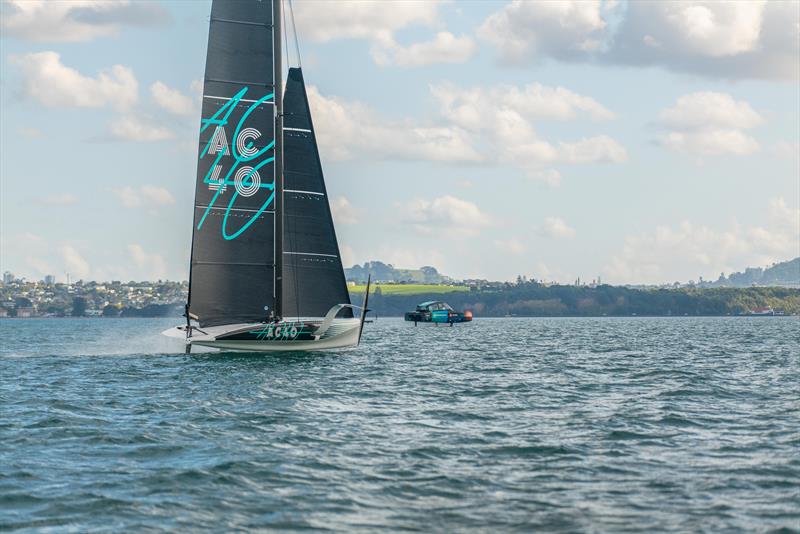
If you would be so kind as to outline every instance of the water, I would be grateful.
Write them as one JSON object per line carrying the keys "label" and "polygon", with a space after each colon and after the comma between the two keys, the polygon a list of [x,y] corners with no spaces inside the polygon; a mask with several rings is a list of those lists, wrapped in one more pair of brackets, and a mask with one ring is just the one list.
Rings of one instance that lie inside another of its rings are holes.
{"label": "water", "polygon": [[368,326],[362,347],[346,352],[297,355],[181,354],[182,347],[156,334],[172,320],[102,319],[5,320],[0,323],[0,529],[64,531],[227,531],[261,529],[369,531],[381,530],[468,531],[800,531],[800,367],[798,318],[777,318],[485,319],[453,328],[417,327],[386,318]]}

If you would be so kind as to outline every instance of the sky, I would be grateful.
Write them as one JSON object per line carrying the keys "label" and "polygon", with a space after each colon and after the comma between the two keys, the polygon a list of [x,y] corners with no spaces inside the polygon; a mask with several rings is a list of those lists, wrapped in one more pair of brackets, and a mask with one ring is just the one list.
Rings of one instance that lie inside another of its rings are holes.
{"label": "sky", "polygon": [[[593,280],[617,284],[687,282],[800,256],[800,2],[581,2],[293,1],[301,59],[344,265],[379,260],[406,269],[430,264],[451,277],[511,280],[520,275],[550,281]],[[0,0],[0,270],[36,280],[53,273],[57,279],[186,280],[188,273],[202,84],[211,1]],[[293,45],[288,62],[298,64]]]}

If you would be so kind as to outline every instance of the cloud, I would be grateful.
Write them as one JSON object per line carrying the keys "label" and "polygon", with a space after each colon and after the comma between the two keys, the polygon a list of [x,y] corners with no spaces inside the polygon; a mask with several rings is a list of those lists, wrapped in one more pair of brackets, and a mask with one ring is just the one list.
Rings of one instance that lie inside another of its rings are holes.
{"label": "cloud", "polygon": [[431,26],[436,22],[439,2],[423,0],[412,1],[396,0],[385,0],[381,2],[366,2],[355,0],[342,0],[335,2],[321,0],[297,2],[294,6],[298,28],[305,38],[318,42],[327,42],[335,39],[350,38],[357,38],[381,41],[390,38],[394,32],[407,26],[417,24]]}
{"label": "cloud", "polygon": [[344,245],[340,244],[339,246],[341,259],[344,266],[351,266],[356,263],[355,258],[355,254],[352,247],[348,245]]}
{"label": "cloud", "polygon": [[166,189],[159,186],[149,185],[145,185],[135,189],[130,186],[112,189],[111,191],[126,208],[136,208],[144,206],[161,206],[174,204],[175,200],[172,194]]}
{"label": "cloud", "polygon": [[447,31],[438,31],[431,40],[403,46],[395,40],[396,31],[412,26],[438,26],[438,9],[442,2],[433,0],[424,1],[386,0],[379,2],[370,2],[341,0],[334,2],[325,0],[297,2],[294,7],[299,31],[306,39],[317,42],[326,42],[338,39],[363,39],[371,42],[370,53],[375,62],[380,65],[397,65],[403,67],[413,67],[444,63],[463,63],[477,54],[477,45],[468,35],[457,36]]}
{"label": "cloud", "polygon": [[175,203],[175,200],[172,194],[166,189],[162,187],[151,185],[141,186],[140,191],[145,203],[160,205],[170,205]]}
{"label": "cloud", "polygon": [[413,159],[437,161],[478,161],[483,158],[471,145],[465,131],[458,128],[446,126],[425,126],[411,120],[393,121],[381,116],[372,109],[360,103],[321,95],[315,86],[307,86],[308,98],[313,111],[315,127],[324,156],[337,160],[346,160],[356,157],[382,159]]}
{"label": "cloud", "polygon": [[476,204],[447,195],[432,200],[418,199],[411,201],[408,206],[409,211],[406,217],[407,222],[417,231],[422,234],[442,233],[447,235],[463,237],[477,234],[481,228],[487,226],[490,222],[489,217],[480,210]]}
{"label": "cloud", "polygon": [[464,63],[476,55],[478,49],[476,43],[466,35],[456,36],[449,32],[443,31],[437,33],[432,41],[417,43],[404,47],[392,41],[383,47],[373,49],[372,54],[376,63],[380,65],[394,64],[403,67],[414,67],[435,64],[458,63]]}
{"label": "cloud", "polygon": [[510,110],[526,120],[548,119],[561,120],[573,120],[583,115],[594,120],[607,120],[615,118],[615,114],[592,98],[574,92],[562,87],[550,87],[535,82],[521,87],[502,84],[486,88],[482,87],[461,88],[453,84],[445,83],[431,85],[431,93],[440,105],[444,107],[443,113],[455,123],[467,128],[475,129],[487,122],[486,116],[492,116],[491,112]]}
{"label": "cloud", "polygon": [[168,128],[154,124],[148,121],[132,115],[128,115],[114,119],[110,125],[110,133],[112,138],[122,141],[143,142],[155,142],[172,139],[175,134]]}
{"label": "cloud", "polygon": [[[626,161],[627,154],[623,146],[606,135],[553,143],[538,137],[532,122],[539,119],[568,120],[584,117],[594,120],[606,120],[615,117],[612,112],[594,100],[560,87],[549,87],[534,83],[523,87],[505,86],[462,88],[449,84],[438,84],[429,89],[440,115],[420,120],[393,120],[381,116],[372,109],[360,103],[321,95],[313,85],[308,88],[309,100],[314,114],[316,128],[324,155],[337,160],[365,157],[380,159],[420,160],[462,163],[509,163],[527,170],[535,177],[545,165],[555,163],[579,164]],[[546,181],[557,185],[557,171],[550,171]]]}
{"label": "cloud", "polygon": [[128,0],[73,0],[69,1],[35,0],[4,0],[1,6],[0,28],[4,36],[36,42],[69,42],[88,41],[96,38],[118,34],[122,26],[152,27],[164,25],[170,21],[169,13],[160,5],[154,2],[136,2]]}
{"label": "cloud", "polygon": [[[37,276],[54,273],[46,258],[53,251],[44,238],[30,232],[22,232],[2,236],[0,242],[0,271],[10,270],[20,277],[27,277],[32,271]],[[19,263],[11,265],[24,257],[24,265],[29,269],[24,274],[17,271],[21,268]]]}
{"label": "cloud", "polygon": [[49,195],[42,200],[44,204],[52,206],[62,206],[73,205],[78,202],[78,197],[70,193],[62,193],[60,194],[55,194]]}
{"label": "cloud", "polygon": [[140,279],[147,280],[162,280],[166,278],[166,264],[162,256],[154,253],[147,253],[142,246],[138,244],[130,244],[126,247],[133,264],[137,269],[137,274]]}
{"label": "cloud", "polygon": [[576,231],[571,227],[562,219],[558,217],[546,217],[538,231],[539,235],[550,238],[562,239],[565,238],[572,238],[576,235]]}
{"label": "cloud", "polygon": [[702,276],[707,279],[716,279],[721,272],[739,271],[749,266],[763,266],[795,257],[800,253],[800,209],[789,208],[783,198],[775,198],[769,203],[764,219],[764,226],[744,226],[734,221],[729,229],[721,229],[684,221],[675,226],[659,226],[653,231],[627,237],[621,251],[614,256],[604,271],[604,277],[613,283],[668,283],[676,280],[687,281]]}
{"label": "cloud", "polygon": [[[554,144],[540,137],[534,129],[534,121],[547,119],[560,120],[573,120],[582,115],[595,120],[606,120],[615,117],[612,112],[591,98],[573,92],[561,87],[549,87],[538,84],[531,84],[524,87],[501,85],[488,88],[460,88],[451,84],[431,86],[431,91],[445,120],[469,133],[472,143],[487,150],[483,158],[512,163],[528,170],[534,177],[540,173],[542,166],[558,162],[582,164],[600,162],[621,162],[627,160],[627,154],[623,146],[607,136],[596,136],[573,142],[564,141]],[[550,184],[558,183],[552,173],[547,177]]]}
{"label": "cloud", "polygon": [[737,79],[749,78],[798,80],[800,73],[798,28],[800,24],[800,13],[796,2],[736,1],[702,1],[664,0],[656,2],[628,2],[623,10],[618,4],[598,1],[576,1],[530,2],[514,0],[489,16],[478,30],[478,37],[495,47],[500,62],[507,65],[526,66],[548,57],[559,60],[663,67],[677,72],[688,72],[704,76]]}
{"label": "cloud", "polygon": [[528,172],[528,176],[531,180],[541,182],[550,187],[558,187],[561,182],[561,174],[556,169],[534,169]]}
{"label": "cloud", "polygon": [[592,1],[568,0],[537,2],[514,0],[488,17],[478,30],[478,36],[495,47],[503,64],[529,64],[543,57],[552,57],[565,60],[574,60],[586,57],[592,52],[600,48],[605,37],[606,23],[601,14],[601,2],[597,0]]}
{"label": "cloud", "polygon": [[674,107],[664,110],[660,115],[660,124],[669,130],[661,139],[661,143],[671,149],[698,155],[713,155],[728,154],[745,155],[759,150],[759,144],[755,139],[745,134],[743,130],[756,127],[764,121],[746,101],[736,101],[727,93],[707,92],[697,92],[680,97]]}
{"label": "cloud", "polygon": [[331,199],[331,209],[333,218],[336,224],[356,224],[358,220],[357,210],[351,205],[349,200],[345,197],[342,196]]}
{"label": "cloud", "polygon": [[623,146],[613,139],[605,135],[601,135],[588,138],[584,138],[578,141],[570,143],[563,142],[559,143],[559,159],[568,163],[579,164],[602,162],[613,163],[620,163],[627,160],[627,152]]}
{"label": "cloud", "polygon": [[138,83],[131,68],[116,64],[108,70],[98,73],[96,77],[85,76],[76,70],[63,64],[58,53],[51,51],[41,52],[10,56],[11,62],[20,69],[22,77],[22,94],[48,107],[58,107],[99,108],[108,105],[118,110],[126,110],[136,102],[138,97]]}
{"label": "cloud", "polygon": [[73,280],[80,279],[88,279],[90,272],[90,265],[72,245],[62,245],[59,250],[61,254],[65,270],[68,272]]}
{"label": "cloud", "polygon": [[519,239],[512,237],[505,240],[495,240],[494,243],[497,248],[504,253],[518,256],[523,254],[526,252],[527,248]]}
{"label": "cloud", "polygon": [[614,39],[614,45],[606,59],[612,62],[639,65],[657,65],[673,70],[709,76],[738,79],[743,78],[758,78],[796,80],[800,74],[798,30],[800,15],[796,2],[734,1],[687,2],[683,1],[662,1],[658,2],[628,2],[626,15]]}
{"label": "cloud", "polygon": [[160,81],[157,81],[150,86],[151,96],[158,106],[173,114],[185,116],[195,114],[196,108],[190,96],[183,95],[180,91],[171,88]]}
{"label": "cloud", "polygon": [[400,268],[418,268],[422,266],[431,265],[435,266],[443,272],[448,273],[452,272],[448,266],[448,257],[443,254],[440,248],[423,249],[419,244],[411,248],[405,248],[393,243],[389,245],[382,245],[362,255],[356,262],[360,262],[371,261],[378,258],[385,263]]}

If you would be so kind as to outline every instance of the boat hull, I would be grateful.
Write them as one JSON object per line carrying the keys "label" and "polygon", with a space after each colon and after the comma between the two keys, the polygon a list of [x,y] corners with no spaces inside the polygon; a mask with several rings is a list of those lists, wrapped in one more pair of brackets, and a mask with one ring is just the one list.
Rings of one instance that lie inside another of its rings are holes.
{"label": "boat hull", "polygon": [[259,352],[315,351],[339,349],[354,347],[358,344],[360,319],[336,319],[323,332],[319,332],[321,322],[299,320],[270,324],[264,323],[237,325],[227,325],[223,327],[193,328],[191,337],[186,337],[186,327],[176,327],[163,332],[166,336],[183,339],[187,345],[196,345],[230,351]]}

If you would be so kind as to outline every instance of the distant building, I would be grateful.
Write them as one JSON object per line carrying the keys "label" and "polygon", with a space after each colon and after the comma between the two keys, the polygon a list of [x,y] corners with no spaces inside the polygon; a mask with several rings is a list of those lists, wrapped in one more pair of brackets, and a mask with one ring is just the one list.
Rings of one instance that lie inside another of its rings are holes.
{"label": "distant building", "polygon": [[53,275],[47,275],[44,277],[44,281],[46,285],[54,285],[55,283],[55,276]]}
{"label": "distant building", "polygon": [[8,285],[14,282],[15,277],[14,276],[12,272],[6,271],[3,275],[3,284]]}

